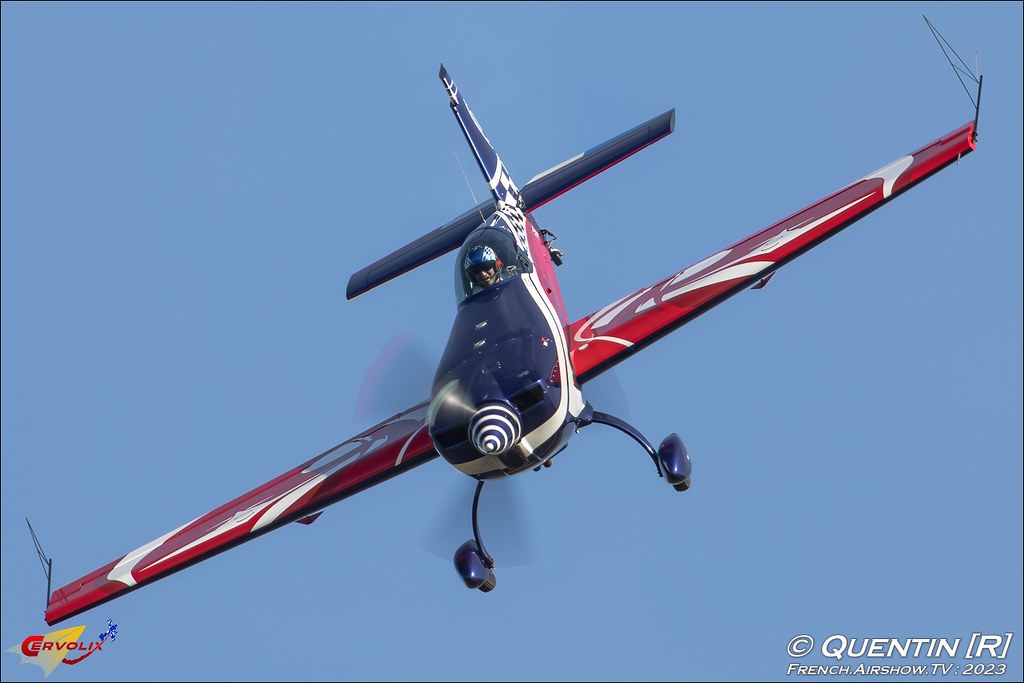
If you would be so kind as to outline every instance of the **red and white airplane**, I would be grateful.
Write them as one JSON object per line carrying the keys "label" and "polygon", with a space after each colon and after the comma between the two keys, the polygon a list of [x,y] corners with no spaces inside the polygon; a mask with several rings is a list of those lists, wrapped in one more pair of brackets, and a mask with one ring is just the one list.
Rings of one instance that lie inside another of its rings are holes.
{"label": "red and white airplane", "polygon": [[291,522],[312,523],[327,506],[441,456],[459,471],[478,480],[472,514],[474,537],[455,552],[455,566],[468,587],[488,591],[495,587],[494,563],[481,542],[475,513],[484,482],[547,466],[579,429],[598,422],[623,430],[641,444],[667,482],[682,492],[690,487],[691,461],[678,435],[670,435],[657,448],[626,422],[593,409],[582,390],[588,381],[739,292],[764,286],[774,271],[975,149],[977,118],[862,177],[821,200],[653,284],[637,290],[576,321],[569,320],[554,273],[563,255],[552,246],[553,235],[537,225],[531,211],[673,132],[675,111],[668,111],[535,177],[520,190],[511,178],[455,84],[442,65],[440,76],[454,112],[494,197],[353,275],[348,286],[349,299],[457,248],[454,281],[459,302],[454,324],[428,399],[305,462],[262,485],[52,592],[45,614],[46,623],[55,624]]}

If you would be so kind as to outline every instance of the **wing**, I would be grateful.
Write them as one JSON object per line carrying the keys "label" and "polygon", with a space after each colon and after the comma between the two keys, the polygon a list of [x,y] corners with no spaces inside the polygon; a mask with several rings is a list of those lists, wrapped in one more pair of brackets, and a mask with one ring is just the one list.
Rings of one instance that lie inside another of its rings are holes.
{"label": "wing", "polygon": [[971,151],[975,149],[974,124],[967,124],[874,172],[795,214],[653,285],[633,293],[573,323],[570,327],[571,361],[581,383],[587,381],[737,293],[767,277],[777,269]]}
{"label": "wing", "polygon": [[52,625],[291,522],[309,523],[327,506],[437,457],[426,427],[428,403],[424,402],[352,438],[251,491],[53,592],[45,613],[46,622]]}

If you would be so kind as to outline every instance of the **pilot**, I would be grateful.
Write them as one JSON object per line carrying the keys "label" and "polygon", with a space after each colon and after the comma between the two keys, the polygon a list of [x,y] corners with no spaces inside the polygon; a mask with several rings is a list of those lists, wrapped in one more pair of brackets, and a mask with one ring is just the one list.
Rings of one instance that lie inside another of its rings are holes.
{"label": "pilot", "polygon": [[472,248],[465,258],[464,267],[468,280],[473,287],[474,291],[480,291],[500,282],[503,278],[502,262],[491,246],[479,245]]}

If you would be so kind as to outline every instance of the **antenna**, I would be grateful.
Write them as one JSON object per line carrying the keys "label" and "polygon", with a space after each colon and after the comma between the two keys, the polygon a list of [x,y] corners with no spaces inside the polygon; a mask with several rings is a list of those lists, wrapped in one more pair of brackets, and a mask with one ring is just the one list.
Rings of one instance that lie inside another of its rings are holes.
{"label": "antenna", "polygon": [[27,517],[26,521],[36,549],[37,554],[43,567],[44,573],[47,579],[47,583],[46,604],[48,605],[50,600],[51,590],[52,564],[52,558],[48,558],[43,550],[36,534]]}
{"label": "antenna", "polygon": [[[978,123],[980,112],[980,106],[983,75],[976,75],[970,72],[970,68],[953,48],[926,17],[922,15],[943,53],[963,87],[975,110],[975,116],[972,136],[972,140],[976,140],[978,136]],[[965,75],[978,85],[976,99],[969,91],[961,75]],[[956,66],[946,50],[947,46],[963,67]],[[975,73],[979,71],[977,53],[975,53]]]}
{"label": "antenna", "polygon": [[[479,203],[475,196],[470,183],[459,158],[455,150],[453,148],[453,154],[458,164],[474,203],[474,206],[479,206]],[[482,223],[486,221],[486,219],[482,212],[478,210]]]}

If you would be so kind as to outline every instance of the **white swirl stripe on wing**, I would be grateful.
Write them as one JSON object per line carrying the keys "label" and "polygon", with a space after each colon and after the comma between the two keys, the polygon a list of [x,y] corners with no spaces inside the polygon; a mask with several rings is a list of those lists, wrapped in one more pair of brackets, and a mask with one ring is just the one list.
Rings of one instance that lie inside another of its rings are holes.
{"label": "white swirl stripe on wing", "polygon": [[675,276],[662,287],[663,291],[697,273],[702,271],[725,258],[731,251],[731,249],[726,249],[711,256],[693,265],[686,268]]}
{"label": "white swirl stripe on wing", "polygon": [[391,439],[386,435],[382,438],[376,441],[365,451],[354,458],[350,458],[334,463],[312,479],[300,484],[284,494],[266,510],[254,526],[250,533],[260,529],[275,521],[283,514],[297,501],[328,478],[340,470],[352,464],[361,460],[384,445]]}
{"label": "white swirl stripe on wing", "polygon": [[894,184],[903,173],[913,162],[913,156],[907,155],[871,173],[856,182],[878,178],[883,179],[883,198],[887,198],[891,196]]}
{"label": "white swirl stripe on wing", "polygon": [[297,501],[316,486],[323,482],[330,473],[324,473],[305,483],[292,489],[270,506],[253,527],[250,533],[254,532],[262,528],[275,521],[293,505]]}
{"label": "white swirl stripe on wing", "polygon": [[[303,475],[324,468],[336,469],[339,463],[344,464],[355,458],[360,458],[371,453],[386,444],[390,438],[386,435],[378,440],[374,440],[373,434],[345,443],[330,451],[302,470]],[[367,450],[362,452],[358,450],[367,443],[371,444]]]}
{"label": "white swirl stripe on wing", "polygon": [[640,313],[644,311],[657,305],[657,301],[652,297],[638,307],[635,311],[635,313]]}
{"label": "white swirl stripe on wing", "polygon": [[135,586],[137,582],[131,572],[138,562],[169,539],[197,520],[193,520],[185,524],[133,551],[124,556],[107,575],[108,581],[118,581],[129,587]]}
{"label": "white swirl stripe on wing", "polygon": [[[754,248],[738,256],[729,263],[701,277],[678,289],[663,295],[661,300],[666,300],[709,285],[758,273],[766,267],[774,264],[776,260],[740,263],[754,256],[769,254],[820,226],[872,196],[869,194],[854,200],[824,216],[804,224],[798,224],[770,237]],[[755,264],[757,268],[746,268]],[[725,272],[728,276],[722,277]],[[678,281],[678,277],[672,280]]]}
{"label": "white swirl stripe on wing", "polygon": [[758,274],[775,263],[774,261],[754,261],[729,266],[694,281],[676,290],[663,294],[662,301],[666,301],[690,292],[699,289],[724,282],[747,277]]}
{"label": "white swirl stripe on wing", "polygon": [[608,311],[630,302],[635,300],[637,295],[630,295],[608,305],[593,314],[574,334],[574,339],[582,345],[578,348],[581,350],[594,341],[606,341],[612,343],[616,343],[626,347],[632,346],[632,342],[621,338],[608,336],[592,336],[584,339],[583,334],[587,332],[592,332],[595,325],[594,321],[599,319],[603,320]]}
{"label": "white swirl stripe on wing", "polygon": [[321,467],[357,452],[364,443],[363,439],[355,439],[342,444],[324,454],[302,470],[302,474],[312,473]]}
{"label": "white swirl stripe on wing", "polygon": [[426,428],[426,423],[425,423],[415,431],[412,434],[403,445],[396,459],[395,464],[396,466],[401,463],[408,449],[418,434]]}
{"label": "white swirl stripe on wing", "polygon": [[[223,521],[214,528],[199,538],[160,558],[145,568],[150,569],[170,560],[185,552],[238,527],[244,525],[252,515],[250,510],[257,512],[263,509],[273,501],[281,497],[269,497],[250,507],[243,516],[241,521],[236,521],[235,515]],[[290,490],[294,491],[297,486]],[[282,496],[290,492],[285,492]]]}
{"label": "white swirl stripe on wing", "polygon": [[[853,200],[842,207],[816,219],[802,221],[772,234],[754,247],[740,250],[732,259],[722,265],[718,265],[736,251],[737,247],[721,251],[685,269],[669,279],[659,288],[660,297],[653,294],[645,299],[629,314],[630,318],[653,308],[664,302],[702,288],[739,279],[746,279],[760,274],[777,263],[779,257],[772,257],[780,248],[808,233],[853,207],[875,195],[871,193]],[[592,336],[596,330],[613,324],[629,306],[652,290],[646,288],[601,309],[589,317],[573,336],[583,350],[592,341],[605,341],[619,344],[627,348],[633,345],[632,341],[610,336],[599,336],[583,337],[588,331]]]}
{"label": "white swirl stripe on wing", "polygon": [[592,325],[592,327],[602,327],[612,321],[623,310],[637,299],[649,291],[649,287],[644,289],[629,297],[600,317]]}
{"label": "white swirl stripe on wing", "polygon": [[[201,537],[153,562],[148,568],[152,568],[208,541],[243,525],[256,513],[261,513],[260,518],[248,533],[258,530],[275,521],[303,496],[339,470],[359,460],[375,451],[390,440],[386,434],[383,438],[373,441],[364,452],[345,450],[341,455],[334,455],[340,448],[317,460],[314,465],[323,467],[322,471],[277,496],[270,496],[242,511],[237,512]],[[312,466],[300,472],[301,476],[312,474]],[[372,435],[352,443],[363,444],[367,438],[373,439]]]}

